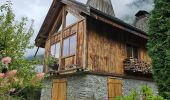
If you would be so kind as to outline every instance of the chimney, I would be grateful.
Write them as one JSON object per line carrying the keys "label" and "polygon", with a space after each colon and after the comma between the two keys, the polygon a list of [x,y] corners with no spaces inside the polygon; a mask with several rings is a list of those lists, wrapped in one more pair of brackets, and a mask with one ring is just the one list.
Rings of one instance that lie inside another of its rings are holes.
{"label": "chimney", "polygon": [[136,18],[134,24],[134,26],[146,32],[147,32],[147,23],[149,15],[149,13],[148,12],[144,10],[141,10],[139,11],[135,14]]}
{"label": "chimney", "polygon": [[102,12],[112,16],[115,16],[113,8],[111,1],[112,0],[88,0],[87,2],[87,6],[88,5],[98,10],[102,11]]}

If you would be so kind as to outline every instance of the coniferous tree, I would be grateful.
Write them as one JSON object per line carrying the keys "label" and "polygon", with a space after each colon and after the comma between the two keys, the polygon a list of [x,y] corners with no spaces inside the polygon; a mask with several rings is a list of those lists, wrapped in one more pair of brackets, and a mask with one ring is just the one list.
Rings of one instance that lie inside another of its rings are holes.
{"label": "coniferous tree", "polygon": [[148,48],[150,56],[152,60],[153,72],[154,78],[158,86],[159,94],[165,98],[169,100],[170,98],[170,0],[155,0],[154,3],[155,3],[155,7],[151,14],[148,25],[149,25],[149,30],[148,34],[149,34]]}

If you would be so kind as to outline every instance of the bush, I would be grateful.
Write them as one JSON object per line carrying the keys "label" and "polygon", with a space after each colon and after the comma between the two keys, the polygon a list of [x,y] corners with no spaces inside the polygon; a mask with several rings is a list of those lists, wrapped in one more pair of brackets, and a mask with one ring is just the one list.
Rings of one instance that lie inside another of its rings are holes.
{"label": "bush", "polygon": [[153,92],[150,87],[146,86],[143,86],[140,91],[139,94],[137,91],[133,91],[129,94],[131,95],[116,98],[116,100],[164,100],[164,98],[158,95],[154,95]]}

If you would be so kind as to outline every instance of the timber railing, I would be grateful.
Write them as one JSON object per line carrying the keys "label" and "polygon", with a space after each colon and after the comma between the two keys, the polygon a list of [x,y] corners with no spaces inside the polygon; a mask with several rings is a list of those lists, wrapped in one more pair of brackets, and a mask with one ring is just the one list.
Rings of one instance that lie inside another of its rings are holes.
{"label": "timber railing", "polygon": [[146,62],[139,59],[133,58],[129,58],[125,59],[123,63],[124,63],[124,68],[125,72],[139,73],[146,74],[152,74],[152,68],[150,64]]}

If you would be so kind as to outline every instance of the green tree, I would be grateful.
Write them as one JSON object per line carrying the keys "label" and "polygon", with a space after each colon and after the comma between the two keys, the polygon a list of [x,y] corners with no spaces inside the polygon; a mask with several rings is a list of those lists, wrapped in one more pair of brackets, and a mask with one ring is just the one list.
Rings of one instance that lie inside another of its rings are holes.
{"label": "green tree", "polygon": [[[25,50],[33,48],[33,45],[30,44],[30,39],[34,31],[33,28],[33,20],[29,28],[25,28],[28,26],[27,22],[28,22],[27,18],[22,18],[21,21],[15,21],[15,16],[12,10],[10,1],[8,3],[4,5],[0,5],[0,59],[2,59],[4,57],[10,57],[12,58],[12,62],[9,65],[9,69],[7,70],[17,70],[17,74],[15,78],[11,78],[11,77],[0,79],[0,100],[3,96],[5,97],[11,88],[19,89],[17,90],[19,91],[23,90],[26,88],[35,87],[35,88],[40,86],[40,82],[38,79],[36,82],[36,74],[34,70],[34,65],[38,62],[35,60],[26,60],[24,57]],[[2,63],[0,65],[0,69],[1,71],[4,67]],[[6,83],[3,86],[2,85],[1,87],[2,83]],[[11,82],[11,81],[15,81],[16,82]]]}
{"label": "green tree", "polygon": [[160,95],[169,100],[170,98],[170,1],[168,0],[154,0],[155,6],[154,10],[151,13],[151,14],[148,25],[149,25],[149,29],[148,34],[149,35],[148,46],[149,53],[152,60],[153,72],[154,78],[158,86],[158,88]]}

